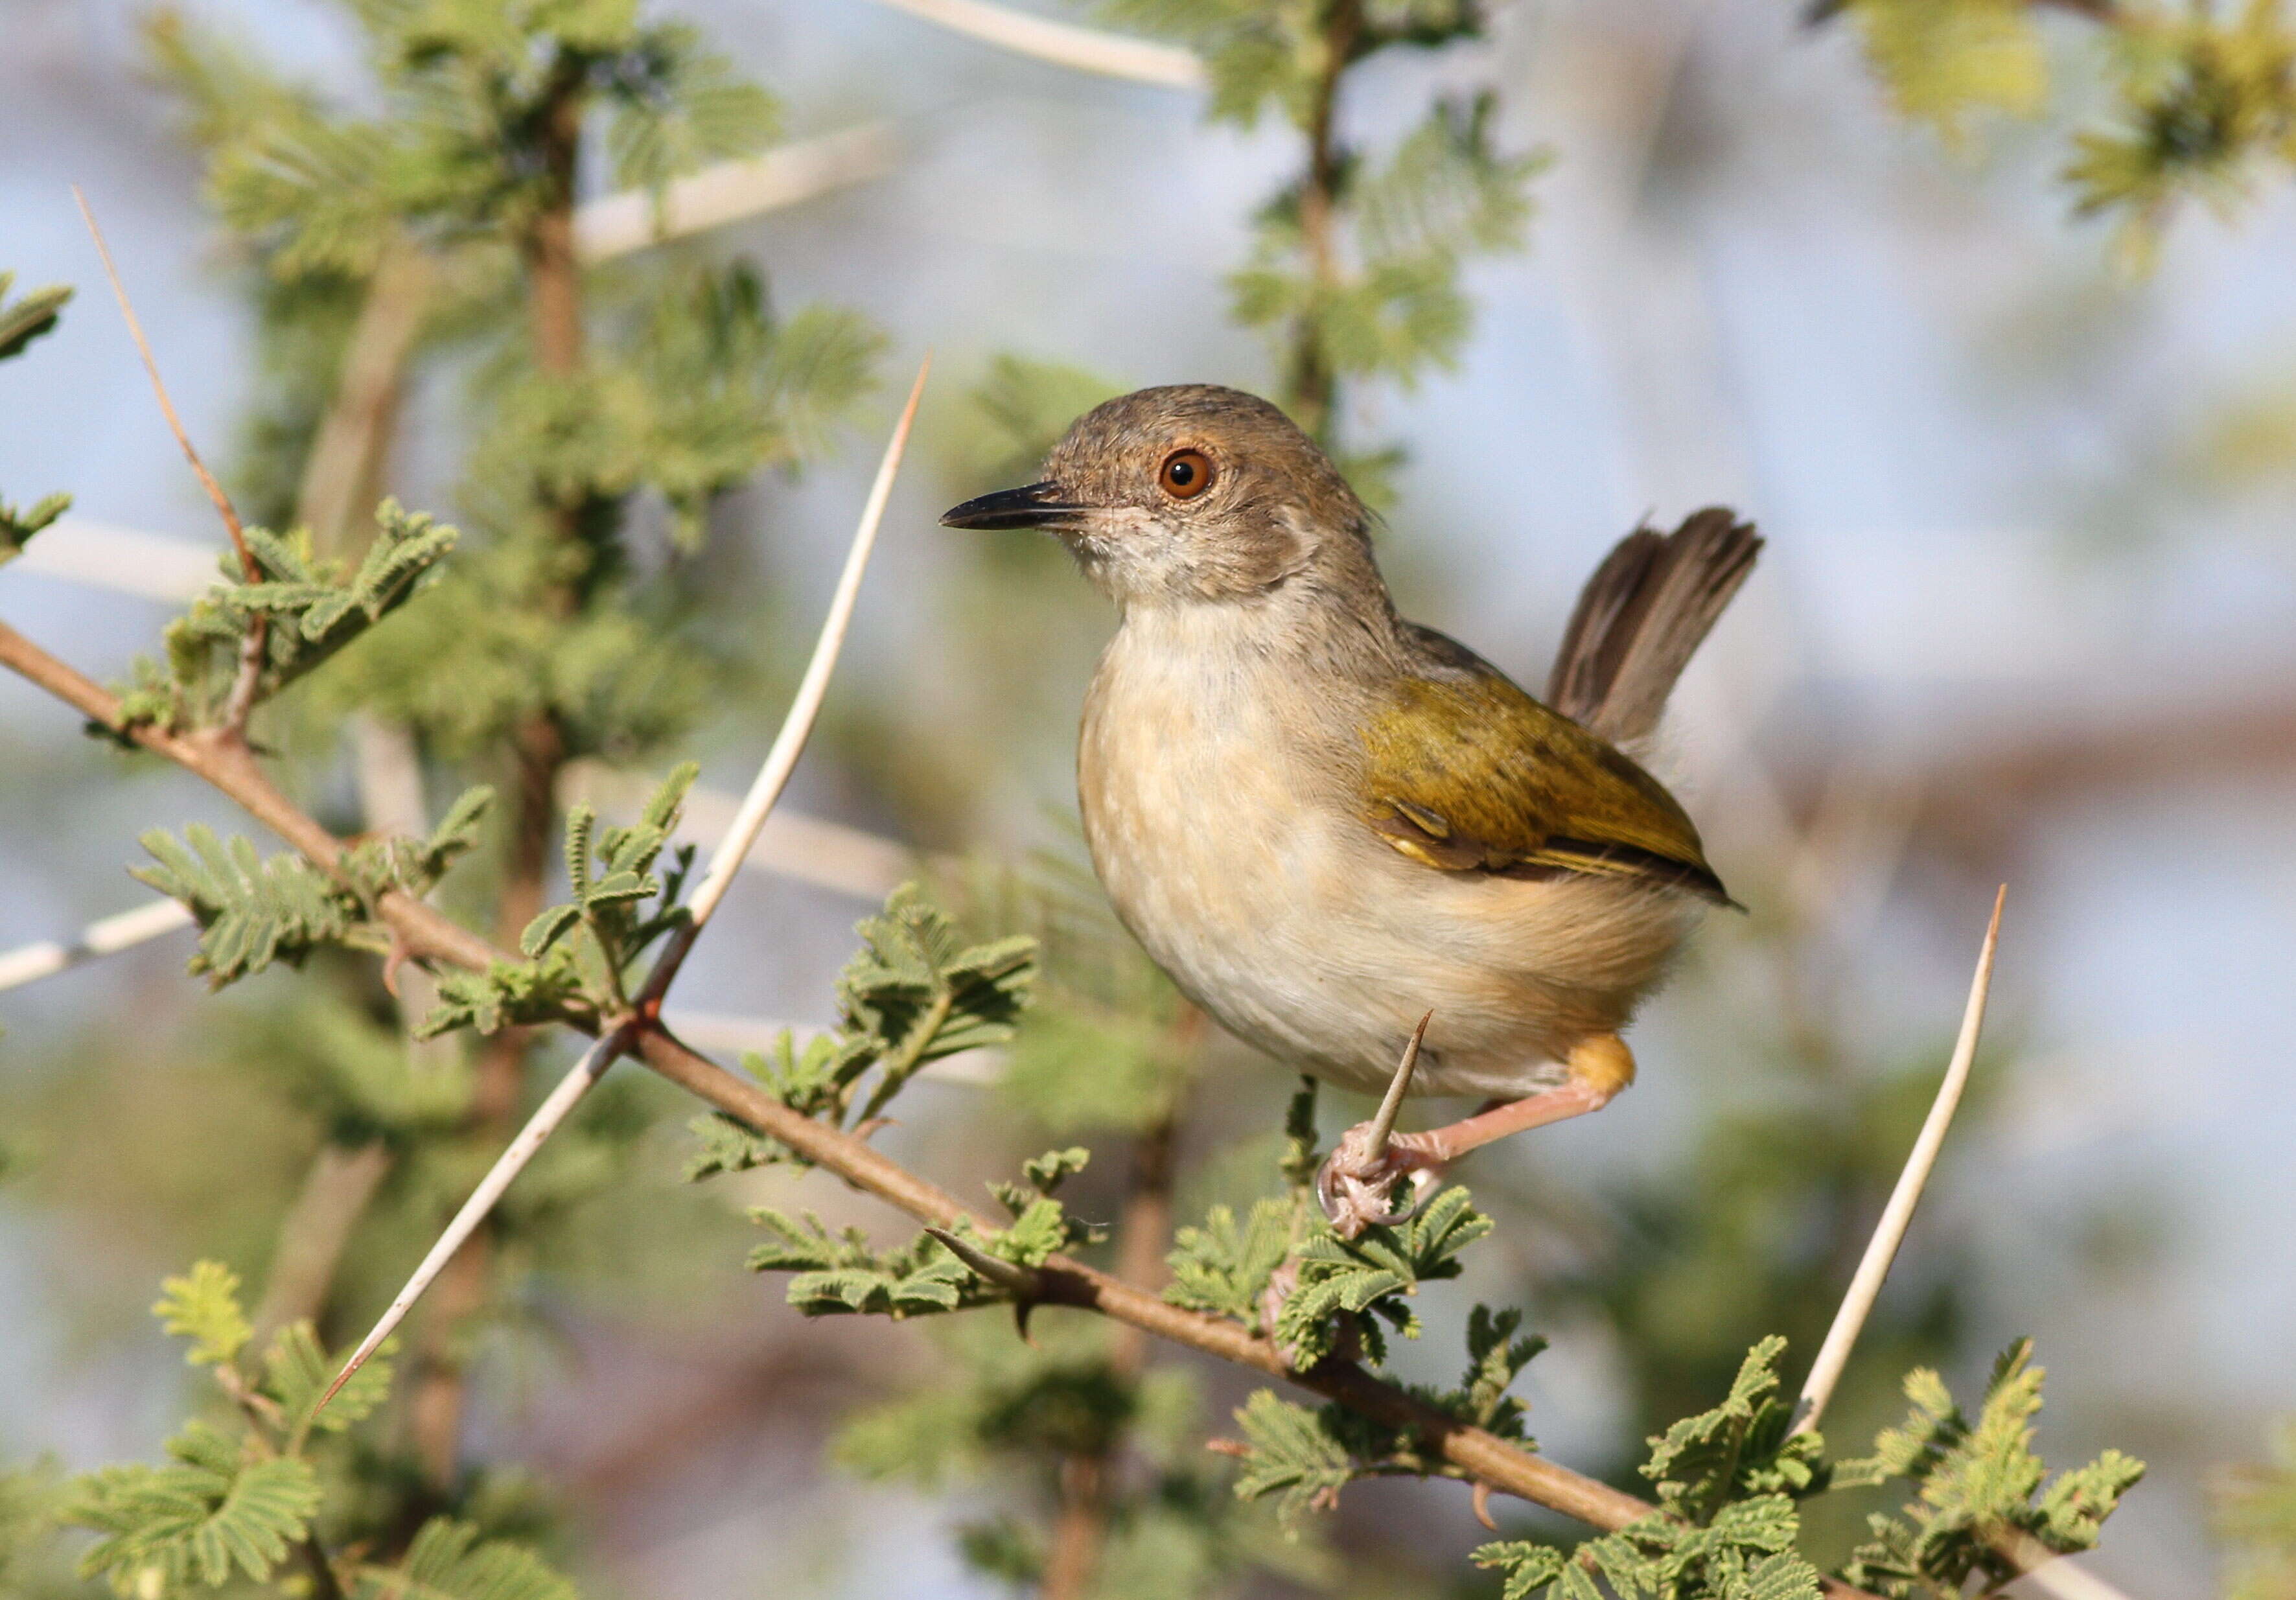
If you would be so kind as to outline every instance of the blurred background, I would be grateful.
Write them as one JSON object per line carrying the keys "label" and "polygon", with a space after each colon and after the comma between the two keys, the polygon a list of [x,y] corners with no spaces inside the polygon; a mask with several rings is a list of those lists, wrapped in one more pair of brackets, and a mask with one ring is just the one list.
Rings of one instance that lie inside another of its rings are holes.
{"label": "blurred background", "polygon": [[[1366,458],[1390,447],[1382,554],[1406,611],[1537,686],[1578,583],[1620,534],[1714,502],[1761,525],[1763,561],[1677,696],[1664,763],[1746,915],[1716,917],[1637,1035],[1636,1091],[1600,1115],[1480,1153],[1463,1177],[1502,1218],[1469,1297],[1521,1304],[1553,1346],[1521,1385],[1553,1458],[1619,1478],[1645,1432],[1701,1404],[1759,1334],[1814,1349],[1952,1039],[1994,885],[2010,884],[1991,1045],[1828,1434],[1855,1443],[1899,1409],[1895,1386],[1916,1361],[1967,1391],[2012,1338],[2027,1333],[2052,1374],[2040,1442],[2054,1464],[2112,1443],[2152,1473],[2087,1561],[2124,1588],[2166,1600],[2219,1591],[2225,1555],[2211,1538],[2211,1485],[2296,1407],[2296,196],[2266,180],[2234,205],[2167,217],[2144,271],[2108,218],[2081,218],[2061,180],[2069,129],[2095,119],[2096,46],[2076,16],[2041,31],[2059,79],[2046,109],[1955,138],[1895,110],[1847,22],[1813,23],[1784,0],[1514,0],[1479,37],[1368,58],[1348,75],[1340,125],[1367,148],[1399,137],[1439,95],[1492,91],[1492,148],[1545,152],[1521,247],[1463,252],[1455,357],[1367,375],[1333,395],[1332,435]],[[692,1038],[721,1049],[827,1022],[851,924],[908,869],[909,852],[983,864],[1072,857],[1074,717],[1110,622],[1054,552],[936,526],[943,506],[1020,479],[1049,431],[1102,394],[1147,383],[1212,380],[1298,399],[1283,340],[1237,324],[1226,280],[1266,242],[1254,216],[1300,166],[1300,134],[1209,119],[1201,89],[1079,73],[867,0],[701,0],[674,9],[780,102],[783,138],[846,137],[818,193],[658,248],[676,258],[754,260],[776,308],[843,308],[882,334],[873,386],[800,470],[775,470],[711,508],[680,610],[720,665],[659,771],[689,751],[736,790],[777,722],[873,465],[876,440],[929,348],[935,367],[827,723],[791,805],[848,831],[810,835],[743,878],[681,991]],[[458,1336],[460,1494],[547,1537],[586,1589],[638,1596],[1004,1593],[981,1530],[1029,1501],[1019,1468],[905,1478],[855,1444],[850,1419],[999,1358],[967,1353],[968,1332],[809,1321],[738,1267],[767,1198],[886,1230],[893,1219],[821,1175],[679,1184],[686,1108],[656,1085],[617,1082],[586,1156],[515,1202],[490,1293]],[[103,223],[191,435],[256,484],[260,420],[290,368],[244,251],[204,203],[183,93],[156,75],[141,6],[4,0],[0,53],[0,267],[80,295],[58,332],[0,373],[0,481],[16,497],[69,488],[71,516],[0,579],[0,616],[101,679],[141,652],[223,545],[152,402],[69,186]],[[0,997],[0,1454],[71,1469],[144,1457],[174,1425],[191,1378],[144,1314],[160,1277],[208,1254],[261,1281],[314,1151],[336,1136],[310,1063],[336,1046],[290,972],[210,998],[181,931]],[[1015,1049],[1071,1087],[1015,1087],[991,1071],[920,1086],[888,1146],[958,1192],[1075,1130],[1102,1158],[1075,1209],[1114,1214],[1131,1144],[1168,1136],[1179,1152],[1178,1215],[1262,1186],[1289,1081],[1237,1046],[1151,1050],[1157,1111],[1103,1104],[1093,1050]],[[104,750],[45,698],[0,682],[0,948],[66,941],[150,898],[124,868],[135,834],[230,808],[184,775]],[[1373,1483],[1306,1546],[1148,1592],[1447,1592],[1481,1537],[1456,1484]],[[388,1202],[359,1226],[323,1321],[354,1337],[484,1161],[484,1140],[382,1181]],[[353,108],[373,103],[356,21],[299,0],[217,0],[185,13]],[[380,488],[453,518],[471,496],[454,357],[410,375]],[[1246,1386],[1160,1354],[1220,1428]],[[340,815],[352,804],[348,756],[312,757],[301,792]],[[1461,1311],[1431,1309],[1425,1375],[1449,1377]]]}

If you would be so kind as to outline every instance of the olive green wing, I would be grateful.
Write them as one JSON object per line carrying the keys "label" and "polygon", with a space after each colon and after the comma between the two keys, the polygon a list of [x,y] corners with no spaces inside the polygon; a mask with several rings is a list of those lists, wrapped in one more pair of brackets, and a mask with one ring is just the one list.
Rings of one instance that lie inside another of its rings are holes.
{"label": "olive green wing", "polygon": [[1537,701],[1464,647],[1427,629],[1413,630],[1426,653],[1428,671],[1402,679],[1363,728],[1365,818],[1396,850],[1436,869],[1529,877],[1564,872],[1639,879],[1675,886],[1718,903],[1730,903],[1689,818],[1662,784],[1609,743]]}

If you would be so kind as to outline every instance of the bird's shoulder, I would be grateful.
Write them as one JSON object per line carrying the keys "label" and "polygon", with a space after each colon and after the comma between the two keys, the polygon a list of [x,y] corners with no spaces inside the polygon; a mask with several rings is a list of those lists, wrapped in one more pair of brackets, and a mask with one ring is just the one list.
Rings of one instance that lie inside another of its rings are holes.
{"label": "bird's shoulder", "polygon": [[1534,698],[1465,646],[1431,628],[1405,623],[1403,669],[1375,699],[1363,724],[1363,816],[1392,849],[1438,870],[1529,876],[1562,873],[1591,874],[1667,882],[1718,901],[1727,898],[1688,816],[1665,787],[1621,751]]}

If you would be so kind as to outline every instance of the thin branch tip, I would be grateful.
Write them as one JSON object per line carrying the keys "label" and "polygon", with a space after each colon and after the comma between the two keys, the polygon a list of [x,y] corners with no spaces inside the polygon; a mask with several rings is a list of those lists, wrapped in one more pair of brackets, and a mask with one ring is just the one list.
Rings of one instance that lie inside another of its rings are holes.
{"label": "thin branch tip", "polygon": [[2006,893],[2005,883],[1997,891],[1981,947],[1953,1054],[1935,1098],[1822,1345],[1800,1396],[1793,1432],[1798,1434],[1816,1429],[1901,1244],[1958,1107],[1972,1068],[1989,993]]}
{"label": "thin branch tip", "polygon": [[94,242],[105,274],[156,394],[166,422],[224,522],[249,582],[258,581],[261,573],[245,538],[242,525],[231,501],[199,455],[181,421],[159,370],[155,357],[101,228],[83,190],[75,183],[70,190]]}

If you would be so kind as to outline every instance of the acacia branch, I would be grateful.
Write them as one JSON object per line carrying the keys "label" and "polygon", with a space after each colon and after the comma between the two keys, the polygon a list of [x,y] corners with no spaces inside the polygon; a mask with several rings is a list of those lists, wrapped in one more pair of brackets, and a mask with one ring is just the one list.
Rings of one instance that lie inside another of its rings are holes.
{"label": "acacia branch", "polygon": [[[1094,1312],[1189,1349],[1306,1388],[1377,1422],[1414,1433],[1453,1467],[1491,1488],[1609,1530],[1653,1513],[1650,1503],[1546,1460],[1480,1428],[1467,1424],[1351,1363],[1329,1359],[1306,1373],[1293,1370],[1273,1344],[1235,1324],[1177,1307],[1072,1259],[1055,1256],[1040,1271],[1043,1301]],[[844,1131],[807,1117],[684,1045],[656,1024],[639,1032],[632,1053],[660,1075],[923,1224],[953,1229],[961,1219],[988,1232],[997,1225],[966,1210],[953,1195]],[[50,691],[94,722],[180,764],[226,793],[324,872],[338,873],[342,844],[279,792],[243,747],[121,720],[117,698],[0,622],[0,663]],[[377,907],[412,956],[478,969],[514,959],[419,900],[394,890]],[[1860,1592],[1829,1580],[1828,1592],[1839,1600],[1856,1600]],[[575,1016],[569,1025],[595,1032],[597,1020]]]}
{"label": "acacia branch", "polygon": [[[251,586],[262,580],[262,571],[251,551],[235,508],[192,443],[161,377],[154,356],[90,205],[76,185],[72,192],[170,431],[223,521],[240,562],[244,581]],[[269,616],[258,611],[251,621],[242,647],[240,669],[226,702],[226,726],[234,736],[242,734],[258,692],[268,634]]]}
{"label": "acacia branch", "polygon": [[[1041,1268],[1039,1287],[1044,1302],[1093,1311],[1154,1336],[1305,1388],[1383,1424],[1409,1432],[1462,1473],[1504,1492],[1608,1530],[1620,1528],[1656,1510],[1650,1503],[1544,1459],[1480,1428],[1465,1424],[1349,1362],[1328,1360],[1306,1372],[1293,1370],[1273,1344],[1235,1324],[1177,1307],[1070,1258],[1055,1256]],[[953,1229],[961,1219],[993,1232],[995,1222],[968,1211],[954,1196],[850,1135],[801,1114],[676,1040],[657,1023],[638,1032],[633,1054],[661,1076],[923,1224]],[[152,724],[125,722],[116,696],[0,622],[0,663],[55,695],[99,726],[177,763],[231,798],[321,870],[340,877],[342,843],[279,792],[245,746],[203,733],[176,734]],[[393,890],[380,897],[375,907],[411,956],[478,970],[514,958],[411,895]],[[1861,1592],[1829,1579],[1826,1591],[1837,1600],[1856,1600]],[[576,1015],[569,1024],[595,1033],[598,1020]]]}

